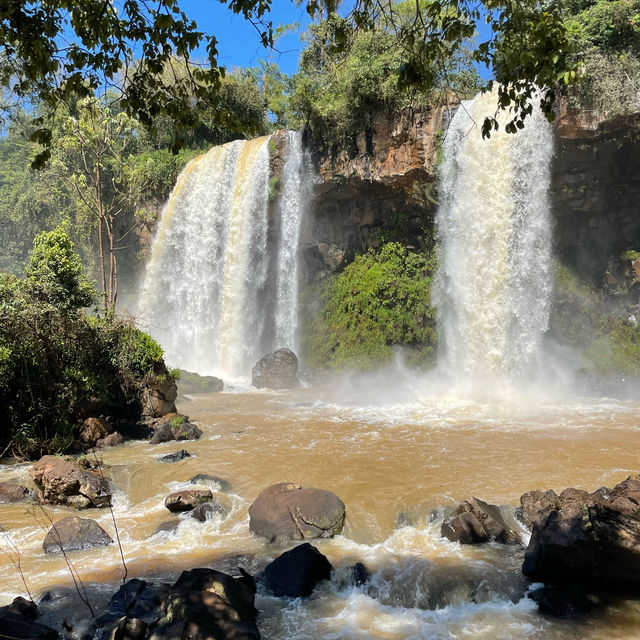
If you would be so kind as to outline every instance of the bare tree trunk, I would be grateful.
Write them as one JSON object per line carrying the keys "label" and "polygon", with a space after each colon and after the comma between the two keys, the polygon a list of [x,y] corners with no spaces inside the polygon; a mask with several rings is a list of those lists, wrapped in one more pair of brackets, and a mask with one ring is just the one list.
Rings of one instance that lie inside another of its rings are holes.
{"label": "bare tree trunk", "polygon": [[96,194],[98,206],[99,224],[98,232],[99,244],[99,254],[103,299],[104,309],[107,310],[107,292],[105,266],[104,246],[103,233],[104,216],[101,181],[101,166],[99,161],[96,166]]}
{"label": "bare tree trunk", "polygon": [[109,235],[109,247],[110,257],[109,280],[109,305],[112,310],[115,306],[115,302],[117,294],[117,261],[115,252],[114,237],[114,223],[113,216],[110,214],[108,223]]}

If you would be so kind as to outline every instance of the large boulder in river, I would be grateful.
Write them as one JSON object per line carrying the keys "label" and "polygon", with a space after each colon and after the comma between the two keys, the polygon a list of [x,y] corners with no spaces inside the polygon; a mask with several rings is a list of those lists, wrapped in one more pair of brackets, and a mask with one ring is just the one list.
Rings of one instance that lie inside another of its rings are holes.
{"label": "large boulder in river", "polygon": [[53,553],[80,550],[111,544],[113,540],[107,533],[95,520],[71,516],[62,519],[54,523],[44,539],[43,548],[46,553]]}
{"label": "large boulder in river", "polygon": [[208,489],[187,489],[189,490],[178,491],[168,495],[165,501],[165,507],[170,511],[174,513],[179,512],[190,511],[199,505],[212,500],[212,492]]}
{"label": "large boulder in river", "polygon": [[441,534],[449,540],[463,544],[472,544],[493,541],[509,544],[521,544],[522,540],[513,527],[509,526],[497,506],[489,504],[473,496],[469,501],[462,502],[450,516],[445,519],[441,527]]}
{"label": "large boulder in river", "polygon": [[282,348],[261,358],[252,370],[252,385],[257,388],[285,389],[294,387],[298,385],[298,381],[296,377],[298,366],[298,360],[295,354],[290,350],[286,348]]}
{"label": "large boulder in river", "polygon": [[105,507],[111,505],[111,495],[108,483],[104,477],[98,473],[84,470],[80,468],[72,461],[55,456],[46,455],[34,464],[29,473],[38,488],[38,496],[42,502],[54,504],[62,504],[81,509],[92,507]]}
{"label": "large boulder in river", "polygon": [[308,543],[304,543],[282,554],[266,567],[262,579],[266,586],[275,596],[300,597],[306,597],[310,595],[317,584],[322,581],[330,579],[332,566],[326,557],[315,547]]}
{"label": "large boulder in river", "polygon": [[158,444],[171,441],[178,440],[178,441],[199,439],[203,432],[195,425],[189,422],[188,416],[174,412],[167,414],[153,423],[154,432],[150,440],[150,444]]}
{"label": "large boulder in river", "polygon": [[529,512],[533,522],[531,539],[524,558],[523,571],[531,580],[553,583],[576,583],[595,589],[636,590],[640,587],[640,474],[628,478],[610,490],[603,488],[591,493],[571,488],[567,489],[554,499],[553,494],[547,494],[539,512]]}
{"label": "large boulder in river", "polygon": [[267,538],[272,542],[330,537],[339,534],[343,528],[345,516],[345,505],[336,495],[329,491],[313,488],[302,488],[298,485],[290,483],[280,483],[271,486],[261,492],[249,509],[251,532]]}

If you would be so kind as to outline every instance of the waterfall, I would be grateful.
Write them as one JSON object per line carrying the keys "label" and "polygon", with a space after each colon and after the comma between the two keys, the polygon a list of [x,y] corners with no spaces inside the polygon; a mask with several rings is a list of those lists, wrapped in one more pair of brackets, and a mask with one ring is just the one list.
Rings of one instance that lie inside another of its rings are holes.
{"label": "waterfall", "polygon": [[247,141],[236,141],[216,147],[191,162],[181,174],[161,218],[147,269],[139,310],[148,330],[163,346],[168,364],[199,373],[219,375],[228,380],[246,378],[259,357],[280,346],[294,347],[297,309],[297,254],[305,186],[301,135],[289,131],[287,138],[289,145],[282,178],[282,196],[274,206],[275,214],[270,214],[269,194],[271,136]]}
{"label": "waterfall", "polygon": [[553,140],[551,127],[537,107],[517,134],[505,134],[503,124],[509,113],[501,114],[501,128],[487,140],[482,139],[480,128],[485,116],[495,111],[496,95],[488,93],[462,104],[453,118],[444,145],[444,159],[440,169],[440,206],[435,220],[439,247],[439,266],[434,293],[441,347],[440,363],[455,375],[481,376],[491,374],[518,376],[533,372],[540,363],[543,335],[547,328],[552,287],[551,260],[551,228],[548,196]]}

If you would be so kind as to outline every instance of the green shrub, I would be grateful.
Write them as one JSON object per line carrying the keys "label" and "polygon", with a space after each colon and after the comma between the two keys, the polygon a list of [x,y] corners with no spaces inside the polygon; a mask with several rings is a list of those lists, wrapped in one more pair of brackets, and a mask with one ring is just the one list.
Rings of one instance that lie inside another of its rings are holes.
{"label": "green shrub", "polygon": [[412,252],[395,242],[385,244],[379,252],[372,251],[357,257],[341,274],[331,277],[324,285],[320,293],[321,306],[309,314],[305,322],[307,339],[303,347],[303,356],[311,366],[339,368],[348,367],[366,369],[391,361],[394,345],[406,347],[410,364],[425,365],[433,361],[436,336],[434,315],[430,303],[430,288],[434,265],[434,255]]}

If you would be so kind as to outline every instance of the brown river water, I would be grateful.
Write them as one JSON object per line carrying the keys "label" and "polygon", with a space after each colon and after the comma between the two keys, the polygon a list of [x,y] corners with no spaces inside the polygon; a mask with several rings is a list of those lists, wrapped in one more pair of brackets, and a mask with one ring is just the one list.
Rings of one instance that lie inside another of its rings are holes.
{"label": "brown river water", "polygon": [[[640,601],[622,601],[583,621],[559,621],[541,616],[525,594],[529,586],[520,573],[523,550],[497,545],[461,546],[440,537],[441,511],[472,495],[497,504],[517,504],[520,494],[532,489],[561,489],[572,486],[592,491],[603,485],[612,486],[640,468],[640,403],[603,398],[551,397],[549,393],[493,393],[491,398],[440,388],[433,381],[411,382],[399,376],[373,376],[279,392],[237,388],[220,394],[196,396],[177,407],[200,425],[204,433],[199,441],[154,445],[138,440],[102,453],[114,489],[114,510],[130,577],[174,580],[182,569],[205,565],[232,572],[239,565],[256,572],[284,550],[248,533],[248,507],[261,490],[272,483],[287,481],[328,489],[339,495],[347,506],[347,523],[341,536],[315,543],[337,568],[334,577],[305,600],[289,600],[258,592],[259,626],[265,640],[321,639],[538,638],[640,638]],[[70,585],[69,570],[62,557],[44,555],[42,515],[26,505],[0,505],[4,552],[0,556],[0,605],[25,592],[21,579],[7,556],[9,539],[19,549],[24,577],[34,595],[54,585]],[[231,483],[223,498],[231,509],[229,517],[200,523],[184,514],[175,531],[154,533],[159,525],[173,518],[163,505],[166,494],[184,487],[197,472],[215,475]],[[116,545],[69,555],[84,583],[107,597],[122,576],[122,566]],[[366,563],[373,575],[369,584],[359,587],[348,584],[346,568],[357,560]],[[0,465],[0,481],[27,481],[29,464]],[[158,456],[186,448],[193,456],[173,464],[157,463]],[[109,512],[92,510],[81,515],[94,518],[113,536],[114,528]],[[69,514],[67,508],[47,508],[54,520]]]}

